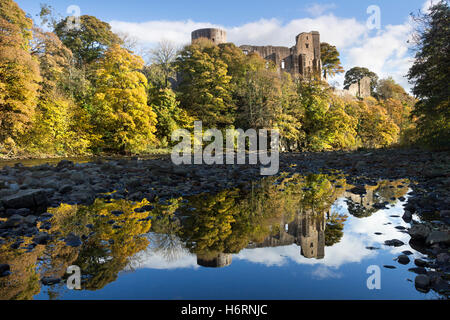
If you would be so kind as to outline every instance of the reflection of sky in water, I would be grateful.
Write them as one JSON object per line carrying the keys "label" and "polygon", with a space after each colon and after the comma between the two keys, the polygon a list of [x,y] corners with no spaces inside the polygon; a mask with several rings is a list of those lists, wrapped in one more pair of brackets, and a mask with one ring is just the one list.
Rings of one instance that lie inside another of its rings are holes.
{"label": "reflection of sky in water", "polygon": [[[415,290],[414,283],[415,274],[408,271],[413,265],[414,258],[423,256],[406,245],[398,248],[388,247],[383,244],[385,240],[398,239],[408,244],[409,236],[394,227],[399,226],[409,227],[401,218],[403,214],[402,202],[397,202],[395,206],[375,213],[370,217],[358,219],[350,215],[345,224],[344,235],[340,242],[331,247],[325,247],[325,258],[321,260],[304,258],[300,253],[300,247],[294,244],[289,246],[245,249],[234,256],[231,266],[218,269],[205,268],[198,266],[196,256],[181,248],[168,260],[164,253],[151,246],[147,250],[136,255],[127,269],[120,273],[117,280],[98,291],[70,291],[66,289],[61,292],[59,298],[70,299],[427,299],[438,298],[435,293],[424,294]],[[365,272],[370,265],[378,265],[381,269],[381,290],[368,290],[366,284],[367,279],[370,275]],[[411,263],[405,266],[398,264],[394,259],[405,250],[412,250]],[[344,199],[338,199],[332,210],[347,214],[347,206]],[[47,299],[47,290],[43,289],[36,299]],[[392,265],[398,268],[393,270],[383,268],[383,265]],[[367,247],[381,248],[379,250],[368,250]],[[383,235],[374,235],[380,231]],[[390,217],[396,215],[401,217]]]}

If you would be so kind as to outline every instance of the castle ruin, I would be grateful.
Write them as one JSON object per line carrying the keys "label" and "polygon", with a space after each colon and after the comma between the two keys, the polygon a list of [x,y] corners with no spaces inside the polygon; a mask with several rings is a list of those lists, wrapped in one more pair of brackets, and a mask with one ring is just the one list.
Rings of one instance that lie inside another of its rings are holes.
{"label": "castle ruin", "polygon": [[205,38],[211,41],[215,44],[217,45],[228,42],[227,41],[227,34],[225,30],[218,29],[214,28],[204,28],[206,29],[201,29],[193,31],[191,35],[192,37],[192,42],[199,39],[204,38]]}
{"label": "castle ruin", "polygon": [[[296,38],[296,44],[292,48],[277,46],[260,46],[244,45],[240,46],[244,54],[257,53],[263,58],[274,63],[278,69],[289,73],[295,77],[300,76],[306,78],[311,78],[316,75],[320,78],[322,69],[320,50],[320,34],[316,30],[308,33],[300,33]],[[209,28],[211,29],[202,29],[192,32],[192,41],[202,38],[208,39],[217,44],[227,43],[227,35],[225,30]]]}

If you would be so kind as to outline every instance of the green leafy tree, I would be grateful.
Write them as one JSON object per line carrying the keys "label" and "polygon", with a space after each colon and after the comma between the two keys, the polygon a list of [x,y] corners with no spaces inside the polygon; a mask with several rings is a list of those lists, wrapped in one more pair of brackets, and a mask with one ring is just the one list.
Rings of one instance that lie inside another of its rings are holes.
{"label": "green leafy tree", "polygon": [[418,21],[417,40],[417,50],[414,63],[408,73],[408,77],[413,86],[412,91],[418,100],[414,110],[414,115],[418,117],[417,126],[420,138],[420,142],[435,148],[450,148],[450,104],[449,86],[450,80],[450,44],[449,40],[450,28],[450,10],[448,1],[440,1],[429,9],[429,13],[414,18]]}
{"label": "green leafy tree", "polygon": [[323,76],[325,79],[329,76],[333,77],[337,74],[345,72],[341,64],[340,55],[336,47],[331,45],[327,43],[321,43],[321,58],[322,62]]}
{"label": "green leafy tree", "polygon": [[96,66],[96,91],[94,97],[94,121],[103,141],[102,148],[122,152],[139,152],[144,151],[157,140],[154,135],[156,129],[156,115],[151,107],[147,105],[147,79],[140,71],[143,67],[143,61],[140,57],[132,55],[128,50],[122,48],[118,45],[112,45]]}
{"label": "green leafy tree", "polygon": [[179,103],[176,98],[176,94],[170,89],[159,89],[155,88],[149,91],[149,104],[155,112],[157,116],[156,134],[159,141],[163,146],[170,144],[172,131],[181,128],[187,129],[193,127],[194,119],[190,117],[185,110],[179,107]]}
{"label": "green leafy tree", "polygon": [[351,84],[358,83],[363,78],[367,76],[371,79],[371,90],[372,94],[375,90],[377,85],[378,80],[378,76],[373,72],[366,68],[362,67],[354,67],[346,72],[345,77],[344,84],[344,88],[348,89],[349,88]]}
{"label": "green leafy tree", "polygon": [[77,62],[77,66],[80,68],[90,64],[100,58],[111,45],[123,43],[120,37],[111,31],[111,27],[108,23],[104,22],[93,16],[84,15],[80,17],[80,28],[68,28],[70,16],[58,23],[57,23],[54,30],[65,46],[71,50]]}

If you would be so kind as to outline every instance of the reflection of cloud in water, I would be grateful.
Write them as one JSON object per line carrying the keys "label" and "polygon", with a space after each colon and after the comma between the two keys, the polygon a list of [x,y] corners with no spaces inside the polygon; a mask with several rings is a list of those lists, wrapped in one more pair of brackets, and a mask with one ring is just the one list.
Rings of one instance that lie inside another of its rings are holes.
{"label": "reflection of cloud in water", "polygon": [[173,235],[168,235],[151,233],[147,236],[150,242],[150,246],[146,250],[135,255],[131,260],[126,269],[169,269],[192,268],[198,268],[196,255],[190,254],[179,238]]}
{"label": "reflection of cloud in water", "polygon": [[[387,209],[378,211],[369,217],[360,219],[350,216],[345,224],[344,235],[340,242],[331,247],[325,247],[325,258],[321,260],[312,259],[308,259],[300,255],[300,248],[296,245],[242,250],[236,257],[236,259],[246,260],[255,263],[259,263],[268,266],[281,266],[291,261],[298,264],[323,265],[330,267],[339,268],[342,264],[360,262],[368,258],[374,258],[377,254],[377,250],[368,250],[367,247],[374,247],[389,251],[393,255],[398,254],[405,250],[406,246],[398,247],[388,247],[384,245],[384,241],[394,239],[398,239],[407,244],[410,238],[408,234],[401,232],[394,227],[399,226],[407,227],[410,225],[405,223],[401,217],[403,214],[403,206],[401,202],[397,202],[395,206]],[[344,199],[339,199],[333,206],[333,210],[342,213],[347,213],[347,206]],[[390,217],[397,214],[401,218]],[[375,235],[376,231],[382,233],[382,235]]]}
{"label": "reflection of cloud in water", "polygon": [[183,256],[178,257],[178,259],[174,261],[167,261],[163,254],[159,252],[155,252],[152,250],[146,250],[146,251],[138,253],[132,260],[127,268],[128,269],[156,269],[160,270],[169,269],[175,269],[200,268],[197,264],[197,259],[195,255],[187,253]]}
{"label": "reflection of cloud in water", "polygon": [[332,269],[325,266],[319,266],[311,273],[314,279],[315,278],[321,280],[333,278],[336,279],[342,278],[343,275],[340,273],[332,270]]}
{"label": "reflection of cloud in water", "polygon": [[[347,263],[359,263],[366,259],[376,257],[379,250],[368,250],[367,247],[373,247],[382,249],[396,255],[407,249],[406,245],[398,248],[384,246],[384,240],[399,239],[407,244],[410,238],[408,234],[399,231],[394,227],[399,226],[408,227],[409,225],[402,220],[403,210],[403,202],[397,202],[394,206],[384,210],[380,210],[369,217],[363,218],[356,218],[350,215],[345,225],[344,234],[340,242],[330,247],[325,247],[325,259],[308,259],[300,254],[301,248],[295,244],[287,246],[245,249],[238,254],[234,255],[234,259],[270,266],[282,266],[290,262],[306,265],[314,265],[318,266],[311,274],[318,279],[337,278],[342,275],[331,269],[336,269]],[[137,254],[130,265],[133,268],[169,269],[186,268],[198,268],[196,256],[189,253],[178,239],[167,248],[160,245],[167,242],[158,240],[154,235],[150,235],[151,246],[144,252]],[[348,214],[346,201],[342,198],[337,200],[331,209],[335,212]],[[379,231],[383,235],[376,235]],[[416,258],[421,255],[415,254]],[[400,217],[390,217],[396,215]],[[168,254],[167,250],[172,250]]]}

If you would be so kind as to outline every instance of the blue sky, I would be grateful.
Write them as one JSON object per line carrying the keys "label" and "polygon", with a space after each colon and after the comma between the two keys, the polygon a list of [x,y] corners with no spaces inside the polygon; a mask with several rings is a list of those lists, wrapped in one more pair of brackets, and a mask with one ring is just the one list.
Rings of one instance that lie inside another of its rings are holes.
{"label": "blue sky", "polygon": [[[386,0],[306,1],[286,0],[282,2],[270,1],[242,1],[230,0],[225,2],[200,0],[192,1],[171,0],[173,1],[133,0],[126,1],[120,0],[46,0],[16,0],[20,7],[34,17],[39,11],[39,3],[45,2],[51,5],[62,15],[67,15],[67,8],[72,5],[78,5],[82,14],[93,15],[111,24],[115,32],[125,33],[136,39],[142,48],[150,48],[163,39],[172,41],[179,46],[190,42],[190,32],[201,27],[221,27],[228,31],[228,41],[239,44],[294,46],[295,36],[300,33],[315,30],[321,32],[321,40],[337,46],[346,70],[354,66],[368,67],[383,77],[391,76],[405,87],[410,88],[404,76],[412,63],[412,53],[409,49],[407,41],[412,29],[409,20],[409,14],[424,8],[433,0]],[[367,29],[367,21],[369,17],[367,10],[370,5],[376,5],[380,8],[381,24],[379,29]],[[343,75],[331,80],[342,85]]]}

